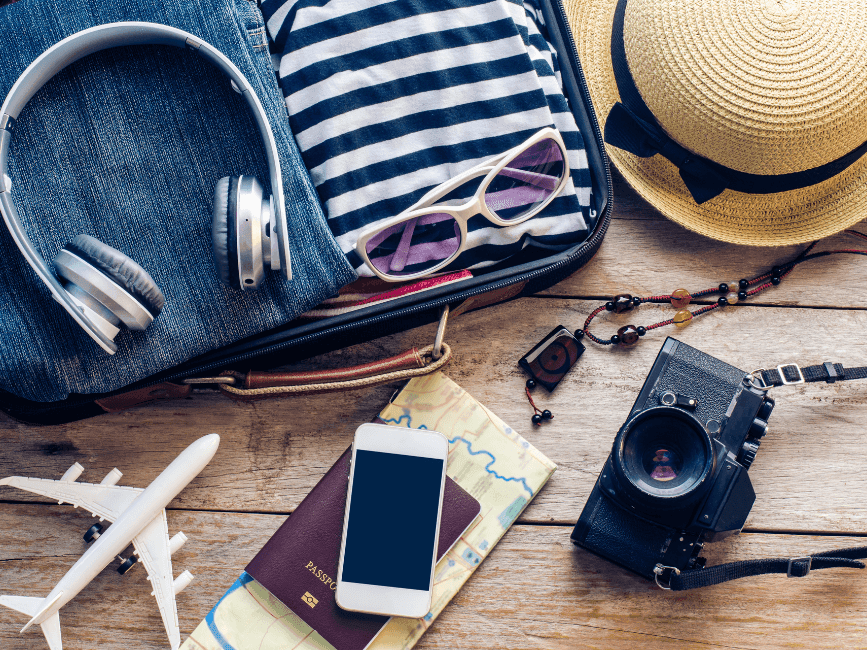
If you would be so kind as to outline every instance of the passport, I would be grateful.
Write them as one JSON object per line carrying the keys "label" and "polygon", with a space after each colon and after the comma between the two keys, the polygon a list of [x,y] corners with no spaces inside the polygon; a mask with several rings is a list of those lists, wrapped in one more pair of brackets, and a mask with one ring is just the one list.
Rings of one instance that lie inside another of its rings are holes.
{"label": "passport", "polygon": [[[350,470],[351,446],[330,469],[248,565],[245,571],[338,650],[363,650],[388,621],[390,617],[345,611],[337,606],[335,598],[336,583]],[[481,509],[479,502],[450,478],[446,477],[436,559],[441,559],[475,520]],[[388,562],[387,552],[388,540],[383,540],[383,556],[371,558],[371,562]]]}

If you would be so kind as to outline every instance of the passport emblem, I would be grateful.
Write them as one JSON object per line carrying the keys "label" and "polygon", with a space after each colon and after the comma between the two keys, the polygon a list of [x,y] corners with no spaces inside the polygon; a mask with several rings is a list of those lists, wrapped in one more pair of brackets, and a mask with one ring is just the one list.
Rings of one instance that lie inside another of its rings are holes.
{"label": "passport emblem", "polygon": [[313,596],[309,592],[305,592],[305,594],[300,599],[307,604],[313,609],[319,601]]}

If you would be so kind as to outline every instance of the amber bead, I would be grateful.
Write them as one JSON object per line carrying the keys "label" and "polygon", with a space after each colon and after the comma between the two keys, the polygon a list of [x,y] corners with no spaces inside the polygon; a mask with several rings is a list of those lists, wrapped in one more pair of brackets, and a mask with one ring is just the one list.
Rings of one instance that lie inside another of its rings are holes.
{"label": "amber bead", "polygon": [[636,344],[639,340],[639,334],[635,326],[631,325],[627,325],[618,329],[619,345],[626,347],[630,347]]}
{"label": "amber bead", "polygon": [[671,293],[670,300],[672,306],[678,309],[685,308],[691,301],[691,294],[685,289],[680,288]]}
{"label": "amber bead", "polygon": [[677,327],[682,328],[689,324],[693,317],[693,315],[690,311],[686,310],[681,310],[676,313],[673,318],[673,321]]}
{"label": "amber bead", "polygon": [[739,297],[737,293],[733,292],[729,292],[725,297],[727,302],[729,305],[733,305],[737,303],[739,301]]}
{"label": "amber bead", "polygon": [[615,313],[621,313],[632,310],[634,306],[633,297],[629,294],[619,294],[613,298],[614,310]]}

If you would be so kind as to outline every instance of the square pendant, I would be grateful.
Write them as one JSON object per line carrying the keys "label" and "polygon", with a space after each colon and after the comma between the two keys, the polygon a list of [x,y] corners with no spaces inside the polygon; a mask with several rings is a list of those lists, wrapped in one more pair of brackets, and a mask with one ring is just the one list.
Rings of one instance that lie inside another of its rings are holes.
{"label": "square pendant", "polygon": [[562,326],[558,326],[529,352],[519,360],[519,364],[538,384],[543,386],[549,391],[553,391],[565,375],[578,360],[585,350],[585,346],[566,328]]}

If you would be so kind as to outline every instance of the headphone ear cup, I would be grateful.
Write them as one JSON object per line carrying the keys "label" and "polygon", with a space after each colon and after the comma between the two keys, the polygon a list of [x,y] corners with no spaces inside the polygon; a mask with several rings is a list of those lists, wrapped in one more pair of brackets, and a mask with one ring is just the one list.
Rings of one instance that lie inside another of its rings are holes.
{"label": "headphone ear cup", "polygon": [[258,180],[251,176],[221,178],[215,189],[212,223],[212,240],[215,265],[222,282],[235,289],[250,290],[258,289],[265,277],[265,268],[271,261],[270,216],[270,203],[263,200],[264,191]]}
{"label": "headphone ear cup", "polygon": [[125,324],[129,329],[144,330],[161,311],[165,302],[165,296],[150,275],[140,265],[123,253],[88,235],[81,234],[63,248],[53,262],[57,272],[67,283],[67,289],[97,311]]}
{"label": "headphone ear cup", "polygon": [[238,265],[236,223],[237,196],[240,177],[224,177],[219,180],[215,189],[212,218],[212,246],[214,262],[220,279],[223,283],[236,289],[240,289],[240,283],[238,273]]}

